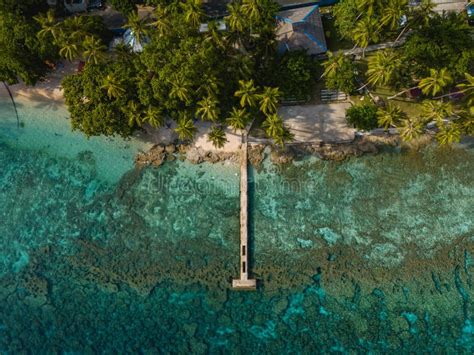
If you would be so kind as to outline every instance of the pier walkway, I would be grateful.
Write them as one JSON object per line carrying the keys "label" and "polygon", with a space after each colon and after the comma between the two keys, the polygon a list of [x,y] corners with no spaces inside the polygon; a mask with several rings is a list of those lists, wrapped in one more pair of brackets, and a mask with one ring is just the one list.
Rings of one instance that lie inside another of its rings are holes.
{"label": "pier walkway", "polygon": [[242,136],[240,172],[240,279],[233,279],[232,286],[234,289],[247,290],[256,290],[256,279],[249,279],[249,265],[248,234],[248,159],[248,147],[247,134],[243,134]]}

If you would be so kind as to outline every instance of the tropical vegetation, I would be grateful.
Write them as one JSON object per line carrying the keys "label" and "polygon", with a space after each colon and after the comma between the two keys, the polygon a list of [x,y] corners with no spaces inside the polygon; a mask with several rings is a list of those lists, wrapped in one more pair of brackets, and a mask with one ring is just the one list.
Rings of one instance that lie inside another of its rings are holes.
{"label": "tropical vegetation", "polygon": [[[346,116],[349,123],[360,129],[371,129],[376,127],[397,128],[402,138],[406,140],[415,139],[424,133],[429,123],[433,123],[437,130],[436,137],[440,144],[449,144],[460,140],[461,135],[473,133],[474,119],[473,115],[474,35],[463,15],[452,13],[439,14],[434,12],[434,4],[429,0],[422,0],[419,6],[410,6],[407,0],[342,0],[334,8],[335,21],[340,37],[352,40],[356,48],[362,48],[358,57],[341,53],[328,53],[328,59],[322,64],[325,69],[323,76],[327,87],[350,93],[358,89],[361,94],[368,93],[371,100],[375,98],[378,88],[394,93],[383,100],[378,100],[377,105],[365,103],[351,107],[347,112]],[[418,91],[422,95],[410,100],[415,103],[420,102],[417,114],[404,112],[395,102]],[[392,46],[377,50],[367,56],[369,46],[381,42],[392,42]]]}

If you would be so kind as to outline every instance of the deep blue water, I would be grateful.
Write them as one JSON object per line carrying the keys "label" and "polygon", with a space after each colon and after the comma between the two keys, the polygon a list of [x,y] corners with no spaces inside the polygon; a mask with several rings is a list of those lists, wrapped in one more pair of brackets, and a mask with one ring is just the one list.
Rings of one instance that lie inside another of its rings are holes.
{"label": "deep blue water", "polygon": [[389,152],[338,163],[307,159],[281,170],[266,162],[258,171],[252,170],[251,198],[252,270],[261,283],[257,292],[235,292],[230,289],[231,279],[238,275],[239,204],[237,167],[230,165],[193,165],[178,160],[157,168],[133,170],[132,157],[140,143],[132,141],[87,140],[66,130],[68,122],[56,118],[65,112],[39,108],[19,107],[24,127],[17,131],[9,108],[0,106],[0,353],[237,353],[429,353],[473,353],[474,347],[473,303],[474,233],[474,153],[467,149],[442,150],[431,148],[418,152]]}

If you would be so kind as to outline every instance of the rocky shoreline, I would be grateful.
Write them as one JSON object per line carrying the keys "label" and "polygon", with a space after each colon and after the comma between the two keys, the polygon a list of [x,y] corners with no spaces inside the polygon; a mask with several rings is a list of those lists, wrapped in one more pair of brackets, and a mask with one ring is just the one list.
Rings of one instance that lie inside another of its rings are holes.
{"label": "rocky shoreline", "polygon": [[[382,134],[384,135],[368,135],[360,136],[350,143],[323,143],[291,144],[284,147],[280,147],[267,144],[249,144],[249,161],[256,169],[260,166],[268,152],[272,163],[279,165],[288,164],[295,160],[312,155],[324,160],[342,161],[351,157],[358,157],[367,154],[376,154],[388,148],[417,148],[429,144],[432,140],[430,135],[424,135],[415,143],[408,144],[401,141],[399,135]],[[168,161],[173,161],[177,159],[182,161],[187,160],[193,164],[227,162],[238,163],[240,156],[240,152],[207,151],[201,148],[185,144],[170,144],[164,145],[156,144],[148,151],[137,154],[135,161],[136,167],[153,166],[157,167]]]}

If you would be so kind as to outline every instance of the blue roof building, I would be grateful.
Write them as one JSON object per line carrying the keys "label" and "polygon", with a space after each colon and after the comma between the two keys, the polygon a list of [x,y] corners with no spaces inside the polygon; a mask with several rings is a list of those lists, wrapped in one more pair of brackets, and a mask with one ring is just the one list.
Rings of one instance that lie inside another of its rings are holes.
{"label": "blue roof building", "polygon": [[318,4],[306,7],[282,11],[277,15],[278,25],[276,34],[279,45],[279,49],[282,53],[287,50],[299,50],[303,49],[313,56],[327,52],[327,48],[325,36]]}

